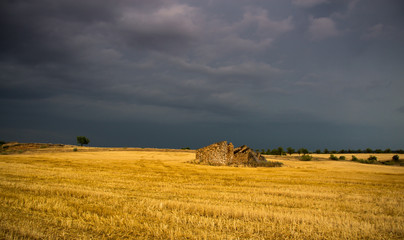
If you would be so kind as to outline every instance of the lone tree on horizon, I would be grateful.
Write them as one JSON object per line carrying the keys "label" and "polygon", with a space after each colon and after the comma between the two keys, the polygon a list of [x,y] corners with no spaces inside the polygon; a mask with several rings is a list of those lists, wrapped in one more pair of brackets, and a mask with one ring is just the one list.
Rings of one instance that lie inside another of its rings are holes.
{"label": "lone tree on horizon", "polygon": [[77,136],[77,143],[81,145],[82,147],[85,143],[86,146],[90,141],[87,137],[83,136]]}

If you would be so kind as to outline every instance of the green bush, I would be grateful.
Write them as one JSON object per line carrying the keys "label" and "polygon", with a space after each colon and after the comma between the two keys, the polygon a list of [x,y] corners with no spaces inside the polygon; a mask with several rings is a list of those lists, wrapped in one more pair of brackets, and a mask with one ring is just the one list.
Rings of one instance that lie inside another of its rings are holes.
{"label": "green bush", "polygon": [[73,151],[76,152],[78,151],[77,148],[73,148]]}
{"label": "green bush", "polygon": [[338,160],[338,157],[332,154],[331,154],[329,158],[331,160]]}
{"label": "green bush", "polygon": [[377,161],[377,157],[376,156],[370,155],[368,159],[370,161]]}
{"label": "green bush", "polygon": [[359,159],[353,155],[352,157],[352,161],[353,161],[366,164],[375,164],[380,163],[377,161],[377,157],[376,156],[372,156],[372,154],[368,159],[364,160],[366,159]]}
{"label": "green bush", "polygon": [[398,155],[394,155],[392,158],[393,161],[399,161],[399,156]]}
{"label": "green bush", "polygon": [[340,155],[339,160],[346,160],[346,157],[345,156],[341,156]]}
{"label": "green bush", "polygon": [[282,162],[272,161],[268,161],[264,162],[265,161],[261,162],[258,162],[252,166],[255,167],[282,167],[283,165],[283,163]]}
{"label": "green bush", "polygon": [[302,161],[308,161],[312,160],[312,156],[310,155],[306,155],[306,154],[300,157],[301,162]]}
{"label": "green bush", "polygon": [[358,162],[368,164],[374,164],[379,162],[376,160],[372,160],[366,159],[368,160],[360,159],[359,158]]}

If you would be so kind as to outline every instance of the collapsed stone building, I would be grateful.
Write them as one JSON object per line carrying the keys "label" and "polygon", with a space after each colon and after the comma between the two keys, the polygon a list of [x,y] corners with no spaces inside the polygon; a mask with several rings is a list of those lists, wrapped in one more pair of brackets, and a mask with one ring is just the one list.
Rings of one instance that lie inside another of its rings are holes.
{"label": "collapsed stone building", "polygon": [[232,143],[228,144],[226,140],[221,142],[215,143],[200,149],[196,150],[196,163],[200,164],[217,165],[234,165],[255,166],[260,163],[268,161],[265,158],[265,157],[244,145],[235,149]]}

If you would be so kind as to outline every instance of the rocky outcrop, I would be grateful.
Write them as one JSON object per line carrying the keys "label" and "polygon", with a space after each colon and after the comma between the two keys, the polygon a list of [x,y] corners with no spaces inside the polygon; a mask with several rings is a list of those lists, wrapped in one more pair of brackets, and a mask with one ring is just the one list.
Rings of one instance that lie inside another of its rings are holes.
{"label": "rocky outcrop", "polygon": [[255,152],[255,151],[244,145],[235,149],[232,143],[227,143],[226,141],[222,141],[197,150],[196,153],[196,158],[195,162],[200,164],[217,165],[233,165],[256,166],[263,162],[267,162],[265,158],[260,154]]}

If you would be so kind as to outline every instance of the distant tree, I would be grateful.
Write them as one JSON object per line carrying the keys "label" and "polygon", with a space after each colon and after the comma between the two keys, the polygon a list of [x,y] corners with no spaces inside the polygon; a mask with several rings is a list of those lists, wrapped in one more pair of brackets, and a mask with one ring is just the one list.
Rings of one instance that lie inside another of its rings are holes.
{"label": "distant tree", "polygon": [[382,153],[384,152],[380,149],[377,149],[373,152],[378,153]]}
{"label": "distant tree", "polygon": [[278,149],[272,149],[271,154],[272,155],[280,155]]}
{"label": "distant tree", "polygon": [[298,149],[299,156],[301,153],[304,155],[308,154],[310,152],[308,150],[304,148],[302,148]]}
{"label": "distant tree", "polygon": [[345,151],[346,150],[342,149],[338,152],[341,153],[345,153]]}
{"label": "distant tree", "polygon": [[321,150],[319,149],[318,148],[315,152],[317,153],[315,154],[321,154]]}
{"label": "distant tree", "polygon": [[391,153],[392,152],[390,148],[388,148],[384,150],[384,153]]}
{"label": "distant tree", "polygon": [[271,154],[271,150],[269,148],[266,150],[266,154],[269,155]]}
{"label": "distant tree", "polygon": [[370,148],[368,148],[364,151],[367,153],[372,153],[374,151]]}
{"label": "distant tree", "polygon": [[356,153],[362,153],[362,151],[363,150],[360,149],[356,150]]}
{"label": "distant tree", "polygon": [[326,147],[323,152],[325,153],[323,154],[328,154],[329,152],[329,151]]}
{"label": "distant tree", "polygon": [[90,141],[87,137],[83,136],[77,136],[77,143],[81,145],[81,146],[89,144]]}
{"label": "distant tree", "polygon": [[331,150],[330,153],[335,154],[338,152],[335,150]]}
{"label": "distant tree", "polygon": [[400,154],[404,154],[404,150],[402,149],[398,149],[400,150],[395,151]]}
{"label": "distant tree", "polygon": [[288,146],[287,151],[289,154],[290,155],[292,155],[295,151],[296,150],[291,147],[289,147]]}
{"label": "distant tree", "polygon": [[283,155],[284,151],[282,147],[278,147],[278,153],[279,155]]}

